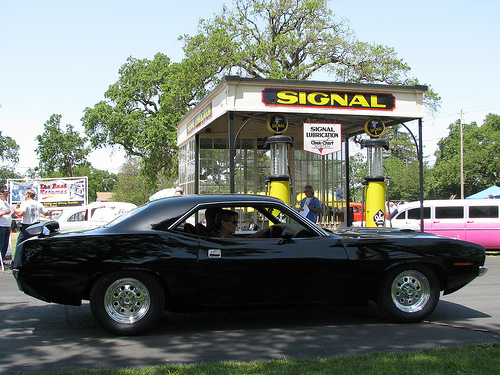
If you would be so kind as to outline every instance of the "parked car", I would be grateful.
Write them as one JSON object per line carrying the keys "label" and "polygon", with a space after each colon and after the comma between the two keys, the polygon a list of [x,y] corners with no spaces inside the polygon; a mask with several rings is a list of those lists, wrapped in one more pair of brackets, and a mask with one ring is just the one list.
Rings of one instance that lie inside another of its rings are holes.
{"label": "parked car", "polygon": [[364,222],[365,220],[365,208],[363,204],[355,202],[349,202],[349,206],[352,208],[353,216],[353,221],[356,222]]}
{"label": "parked car", "polygon": [[[425,232],[473,242],[483,245],[487,249],[500,249],[500,199],[454,199],[452,200],[423,200],[423,223]],[[392,213],[389,221],[392,227],[407,229],[420,230],[420,201],[401,204]]]}
{"label": "parked car", "polygon": [[[374,300],[388,317],[401,322],[416,322],[426,318],[436,307],[441,291],[447,294],[457,291],[485,272],[485,249],[480,245],[418,232],[385,228],[348,228],[334,232],[325,231],[279,200],[263,196],[229,195],[196,196],[166,198],[150,202],[126,213],[102,227],[81,233],[57,234],[57,221],[29,227],[28,231],[37,236],[24,241],[14,256],[13,273],[22,292],[44,301],[79,306],[83,300],[90,300],[91,310],[96,320],[106,329],[117,334],[129,335],[138,334],[155,326],[164,310],[176,312],[193,312],[211,309],[338,305],[342,303],[356,303]],[[237,227],[233,237],[220,239],[211,229],[220,209],[230,209],[238,213],[239,220],[229,220]]]}
{"label": "parked car", "polygon": [[123,213],[137,207],[135,204],[122,202],[95,202],[85,206],[65,208],[57,211],[56,210],[50,219],[55,220],[59,223],[60,231],[64,232],[69,231],[78,231],[87,230],[99,227],[107,223]]}

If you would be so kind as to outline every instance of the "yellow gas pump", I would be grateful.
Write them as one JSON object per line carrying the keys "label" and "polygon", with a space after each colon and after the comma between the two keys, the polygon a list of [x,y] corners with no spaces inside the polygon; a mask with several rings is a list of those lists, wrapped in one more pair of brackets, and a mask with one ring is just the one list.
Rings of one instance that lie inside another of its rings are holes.
{"label": "yellow gas pump", "polygon": [[294,146],[294,142],[293,137],[281,135],[275,135],[267,138],[264,143],[264,147],[269,147],[271,152],[271,175],[267,177],[267,195],[283,200],[288,206],[290,203],[290,197],[291,193],[290,184],[290,176],[288,170],[288,149],[289,145]]}
{"label": "yellow gas pump", "polygon": [[388,141],[379,139],[362,140],[361,147],[367,149],[367,156],[368,176],[364,177],[365,183],[366,211],[366,227],[385,227],[385,208],[386,184],[383,169],[383,149],[388,150],[389,146]]}

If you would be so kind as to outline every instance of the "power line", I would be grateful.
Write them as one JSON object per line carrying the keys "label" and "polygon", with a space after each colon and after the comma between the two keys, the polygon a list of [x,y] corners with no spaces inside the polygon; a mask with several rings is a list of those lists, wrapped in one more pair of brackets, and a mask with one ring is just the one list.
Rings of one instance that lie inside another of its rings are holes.
{"label": "power line", "polygon": [[427,116],[424,118],[430,118],[435,120],[443,118],[452,117],[456,116],[458,120],[461,112],[464,114],[470,113],[474,113],[486,111],[497,109],[500,109],[500,103],[495,103],[491,104],[469,107],[465,107],[444,112],[440,112],[436,117],[431,116]]}

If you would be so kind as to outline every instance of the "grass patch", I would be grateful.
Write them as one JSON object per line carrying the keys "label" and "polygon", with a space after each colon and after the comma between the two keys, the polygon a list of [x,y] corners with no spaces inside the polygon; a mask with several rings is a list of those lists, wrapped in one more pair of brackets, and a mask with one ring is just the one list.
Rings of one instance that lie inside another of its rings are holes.
{"label": "grass patch", "polygon": [[17,232],[11,232],[11,247],[12,259],[14,259],[15,251],[17,243],[17,240],[19,235],[19,231]]}
{"label": "grass patch", "polygon": [[11,232],[11,240],[12,248],[16,248],[15,247],[17,243],[17,240],[19,235],[19,231],[15,232]]}
{"label": "grass patch", "polygon": [[500,343],[485,343],[465,346],[444,347],[424,350],[416,352],[374,353],[361,355],[333,357],[329,358],[265,361],[243,362],[235,362],[227,361],[212,363],[184,364],[176,364],[135,369],[90,370],[43,373],[55,375],[188,375],[246,375],[251,374],[296,375],[303,374],[318,375],[331,374],[354,375],[367,374],[371,375],[432,374],[449,375],[466,374],[497,374],[500,367]]}

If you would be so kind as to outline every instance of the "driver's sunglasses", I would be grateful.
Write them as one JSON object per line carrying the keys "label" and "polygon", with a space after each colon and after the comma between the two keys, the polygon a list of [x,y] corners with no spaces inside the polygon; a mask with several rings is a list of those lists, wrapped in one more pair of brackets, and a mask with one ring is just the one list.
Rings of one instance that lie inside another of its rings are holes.
{"label": "driver's sunglasses", "polygon": [[228,222],[232,222],[234,225],[238,225],[239,221],[235,220],[228,220]]}

